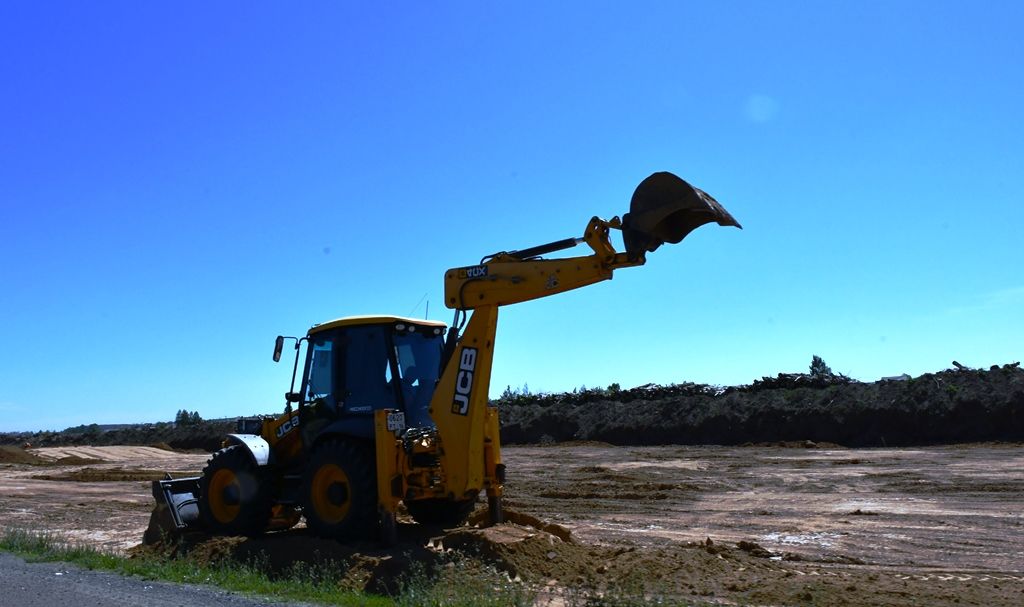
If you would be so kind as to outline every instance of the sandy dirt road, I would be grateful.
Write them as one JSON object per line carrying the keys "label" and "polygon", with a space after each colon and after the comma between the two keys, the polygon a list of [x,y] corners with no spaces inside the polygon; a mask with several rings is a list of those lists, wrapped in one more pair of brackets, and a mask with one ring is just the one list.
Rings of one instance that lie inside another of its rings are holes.
{"label": "sandy dirt road", "polygon": [[[180,453],[149,447],[60,447],[36,449],[28,451],[49,465],[0,464],[0,526],[23,528],[56,533],[75,541],[81,541],[111,551],[122,552],[139,543],[153,507],[151,480],[162,478],[165,471],[176,475],[196,474],[205,464],[209,454]],[[77,463],[61,463],[70,458]]]}
{"label": "sandy dirt road", "polygon": [[526,447],[509,450],[509,499],[516,507],[571,527],[577,536],[591,541],[650,545],[699,540],[752,541],[780,554],[788,552],[813,560],[1024,573],[1024,449],[1020,446],[953,446],[916,449],[846,449],[679,447],[631,448],[583,445],[571,447]]}
{"label": "sandy dirt road", "polygon": [[[1021,445],[981,445],[904,449],[819,449],[764,447],[612,447],[598,443],[505,448],[509,477],[507,499],[508,507],[569,527],[580,546],[571,549],[596,572],[639,571],[674,591],[725,604],[948,605],[1024,605],[1024,450]],[[209,456],[135,447],[34,449],[49,465],[0,464],[0,526],[54,531],[113,550],[125,550],[139,542],[148,521],[152,500],[148,480],[167,470],[176,475],[198,472]],[[91,463],[68,463],[67,457],[98,459]],[[696,547],[711,538],[713,546]]]}

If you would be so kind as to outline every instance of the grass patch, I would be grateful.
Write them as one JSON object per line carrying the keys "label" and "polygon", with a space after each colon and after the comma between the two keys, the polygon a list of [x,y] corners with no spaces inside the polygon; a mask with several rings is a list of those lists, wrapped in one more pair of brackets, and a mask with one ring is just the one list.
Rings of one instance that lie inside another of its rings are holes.
{"label": "grass patch", "polygon": [[442,605],[492,607],[510,605],[533,605],[535,595],[518,584],[503,580],[495,571],[462,573],[455,566],[447,568],[437,577],[430,577],[424,569],[415,568],[401,579],[399,592],[392,596],[382,596],[341,588],[337,581],[343,577],[339,565],[330,563],[315,566],[299,562],[289,570],[273,577],[268,576],[265,564],[258,561],[243,564],[229,562],[207,565],[197,563],[186,558],[166,559],[151,557],[128,557],[108,553],[49,534],[42,534],[19,529],[6,529],[0,535],[0,550],[15,554],[31,562],[67,562],[89,569],[176,583],[213,585],[230,591],[280,600],[360,607]]}

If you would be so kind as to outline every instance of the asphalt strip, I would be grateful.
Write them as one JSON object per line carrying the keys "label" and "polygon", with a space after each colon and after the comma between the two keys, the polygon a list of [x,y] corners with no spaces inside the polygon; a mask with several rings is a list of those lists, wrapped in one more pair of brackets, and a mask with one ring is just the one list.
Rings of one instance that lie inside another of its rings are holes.
{"label": "asphalt strip", "polygon": [[51,607],[55,605],[73,605],[77,607],[136,607],[143,605],[150,607],[202,607],[215,606],[234,607],[303,606],[307,603],[280,603],[251,598],[213,587],[152,581],[105,572],[92,571],[62,562],[29,563],[11,554],[0,552],[0,607]]}

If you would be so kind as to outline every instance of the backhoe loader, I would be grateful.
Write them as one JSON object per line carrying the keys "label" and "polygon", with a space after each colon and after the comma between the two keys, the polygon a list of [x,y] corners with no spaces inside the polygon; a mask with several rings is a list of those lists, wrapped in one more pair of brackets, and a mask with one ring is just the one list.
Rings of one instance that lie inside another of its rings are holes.
{"label": "backhoe loader", "polygon": [[[658,172],[645,179],[634,192],[629,213],[609,220],[592,217],[582,236],[486,256],[478,264],[450,269],[444,276],[444,304],[455,312],[451,327],[435,321],[389,316],[355,316],[315,325],[301,338],[277,336],[272,359],[279,362],[286,342],[296,350],[284,415],[238,420],[237,432],[227,436],[199,477],[153,481],[154,498],[168,509],[176,528],[198,528],[210,533],[248,535],[294,526],[302,517],[313,534],[338,539],[380,537],[387,543],[396,540],[396,513],[400,504],[419,523],[454,525],[463,521],[485,491],[491,522],[502,522],[501,499],[505,474],[500,445],[498,411],[489,405],[488,396],[499,308],[572,290],[612,278],[615,269],[644,265],[646,255],[665,243],[676,243],[704,223],[741,227],[714,198],[671,173]],[[542,256],[582,244],[589,246],[590,254],[545,260]],[[619,253],[610,241],[610,230],[621,230],[625,250]],[[304,372],[298,374],[301,352]]]}

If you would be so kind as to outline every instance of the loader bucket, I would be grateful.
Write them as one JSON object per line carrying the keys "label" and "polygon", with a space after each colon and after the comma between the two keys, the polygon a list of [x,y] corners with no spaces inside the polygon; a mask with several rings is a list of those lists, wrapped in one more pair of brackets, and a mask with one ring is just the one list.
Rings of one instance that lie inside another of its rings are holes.
{"label": "loader bucket", "polygon": [[152,481],[152,492],[157,504],[157,509],[165,510],[174,529],[182,529],[197,526],[199,522],[199,514],[198,505],[199,477],[173,479]]}
{"label": "loader bucket", "polygon": [[638,259],[646,252],[652,252],[665,243],[678,243],[693,230],[707,223],[715,222],[723,226],[742,227],[713,197],[669,172],[659,172],[651,175],[641,182],[633,194],[629,212],[623,216],[622,227],[625,248],[630,259]]}

